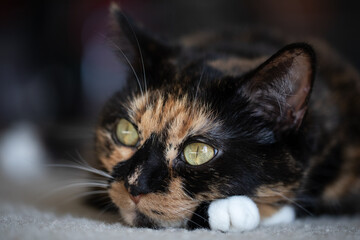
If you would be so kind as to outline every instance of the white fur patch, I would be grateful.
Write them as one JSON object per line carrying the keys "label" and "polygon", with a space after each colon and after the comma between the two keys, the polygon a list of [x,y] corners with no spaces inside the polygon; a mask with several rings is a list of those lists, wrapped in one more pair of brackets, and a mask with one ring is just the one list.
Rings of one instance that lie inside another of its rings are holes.
{"label": "white fur patch", "polygon": [[249,198],[245,196],[235,196],[224,199],[216,200],[211,203],[208,210],[210,228],[213,230],[228,231],[233,231],[235,232],[251,230],[255,228],[259,225],[260,221],[260,217],[258,209],[255,203]]}
{"label": "white fur patch", "polygon": [[294,208],[291,206],[283,206],[278,212],[274,214],[270,217],[263,220],[262,220],[261,224],[265,226],[269,226],[279,224],[285,224],[290,223],[294,221],[296,216]]}

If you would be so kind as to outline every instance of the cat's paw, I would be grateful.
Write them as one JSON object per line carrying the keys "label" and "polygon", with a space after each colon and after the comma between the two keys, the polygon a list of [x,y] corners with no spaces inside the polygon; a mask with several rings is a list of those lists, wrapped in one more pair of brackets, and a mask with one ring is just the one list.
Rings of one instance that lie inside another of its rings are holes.
{"label": "cat's paw", "polygon": [[277,212],[271,216],[262,220],[261,223],[261,224],[265,226],[269,226],[279,224],[285,224],[290,223],[294,221],[296,216],[295,211],[295,209],[291,206],[284,206]]}
{"label": "cat's paw", "polygon": [[249,198],[245,196],[234,196],[224,199],[216,200],[211,203],[208,210],[210,228],[213,230],[218,230],[226,232],[229,231],[244,231],[251,230],[255,228],[259,225],[260,221],[260,216],[259,211],[255,203]]}

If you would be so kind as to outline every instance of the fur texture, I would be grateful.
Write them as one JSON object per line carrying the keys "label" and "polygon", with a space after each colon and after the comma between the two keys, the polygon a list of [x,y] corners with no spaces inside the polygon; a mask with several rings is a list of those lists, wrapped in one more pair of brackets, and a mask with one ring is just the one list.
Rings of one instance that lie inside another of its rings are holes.
{"label": "fur texture", "polygon": [[[318,75],[314,48],[304,42],[286,45],[287,40],[276,38],[265,32],[244,30],[214,34],[193,35],[175,43],[170,43],[154,37],[129,20],[116,5],[112,5],[112,24],[115,44],[120,56],[129,67],[128,86],[114,95],[106,104],[100,118],[96,138],[97,157],[105,168],[115,178],[109,182],[109,195],[127,225],[145,227],[166,227],[170,226],[194,228],[209,227],[225,231],[233,229],[248,230],[257,226],[260,219],[268,222],[288,222],[294,217],[285,205],[292,204],[300,214],[316,214],[324,212],[339,212],[359,210],[356,200],[359,195],[360,184],[359,111],[360,82],[357,73],[322,44],[314,44],[321,68]],[[195,142],[203,142],[214,148],[216,153],[212,160],[194,167],[186,162],[183,151],[187,145]],[[137,130],[139,141],[135,146],[125,146],[116,138],[116,126],[119,119],[127,119]],[[216,222],[218,217],[223,215],[228,221]]]}

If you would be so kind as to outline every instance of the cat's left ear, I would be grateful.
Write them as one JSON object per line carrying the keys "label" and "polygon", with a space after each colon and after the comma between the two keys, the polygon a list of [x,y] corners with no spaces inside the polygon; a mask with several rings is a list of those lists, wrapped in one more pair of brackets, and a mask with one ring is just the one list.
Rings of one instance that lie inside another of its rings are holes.
{"label": "cat's left ear", "polygon": [[261,65],[250,74],[242,88],[242,93],[249,98],[252,109],[253,115],[261,117],[272,124],[276,132],[283,132],[289,130],[297,130],[301,125],[303,119],[306,112],[315,74],[315,53],[310,45],[303,43],[294,43],[286,46]]}
{"label": "cat's left ear", "polygon": [[157,58],[165,58],[173,53],[176,49],[175,47],[160,38],[149,33],[146,30],[124,13],[119,5],[113,2],[110,7],[110,15],[111,39],[115,45],[115,50],[119,51],[122,59],[126,64],[131,63],[136,68],[142,58],[146,61],[150,61]]}

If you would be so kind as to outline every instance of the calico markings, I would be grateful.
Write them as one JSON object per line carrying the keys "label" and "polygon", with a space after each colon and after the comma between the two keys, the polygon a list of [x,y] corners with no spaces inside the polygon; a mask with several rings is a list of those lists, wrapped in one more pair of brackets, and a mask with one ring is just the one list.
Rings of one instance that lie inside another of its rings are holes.
{"label": "calico markings", "polygon": [[[216,35],[197,35],[176,43],[167,42],[153,36],[124,16],[117,7],[112,7],[112,18],[117,50],[129,70],[127,86],[117,93],[105,104],[96,133],[97,158],[114,179],[110,181],[109,194],[126,224],[141,227],[184,227],[195,228],[212,226],[215,214],[209,214],[218,201],[228,206],[232,199],[242,199],[246,196],[256,207],[262,221],[275,222],[291,220],[295,214],[286,206],[290,204],[305,215],[348,209],[360,210],[354,202],[360,191],[359,180],[360,167],[358,113],[352,108],[360,106],[358,74],[341,65],[341,61],[329,62],[324,53],[320,54],[320,61],[328,63],[317,69],[314,49],[306,43],[287,44],[285,40],[269,39],[269,34],[247,31]],[[239,212],[245,209],[233,205]],[[236,229],[243,229],[245,223]]]}

